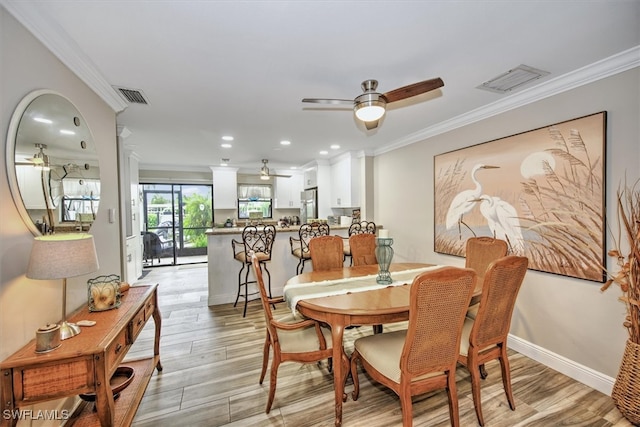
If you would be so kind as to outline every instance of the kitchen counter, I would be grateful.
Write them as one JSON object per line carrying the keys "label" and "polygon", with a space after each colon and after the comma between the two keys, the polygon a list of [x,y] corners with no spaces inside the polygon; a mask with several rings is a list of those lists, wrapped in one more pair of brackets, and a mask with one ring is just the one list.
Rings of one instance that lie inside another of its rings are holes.
{"label": "kitchen counter", "polygon": [[[211,235],[226,235],[241,234],[244,228],[244,226],[240,227],[230,227],[214,228],[206,230],[206,234]],[[281,233],[293,233],[297,234],[300,226],[280,227],[276,226],[276,234]],[[330,231],[332,235],[334,230],[347,230],[347,233],[350,226],[330,225]]]}
{"label": "kitchen counter", "polygon": [[[214,228],[207,231],[208,245],[208,305],[212,306],[234,302],[238,291],[238,274],[243,264],[234,259],[231,241],[234,239],[240,241],[244,227],[232,227],[230,228]],[[272,296],[282,295],[282,288],[287,280],[296,275],[296,267],[299,260],[292,255],[289,237],[298,238],[299,226],[286,227],[276,227],[276,236],[272,251],[272,260],[266,264],[271,276]],[[349,226],[330,226],[330,234],[347,238]],[[307,261],[304,272],[312,271],[311,263]],[[244,302],[242,298],[238,301],[239,312],[241,312]],[[255,291],[250,284],[249,293]],[[345,266],[349,265],[350,260],[346,260]],[[253,273],[250,273],[250,280],[252,280]],[[249,304],[260,304],[254,301]]]}

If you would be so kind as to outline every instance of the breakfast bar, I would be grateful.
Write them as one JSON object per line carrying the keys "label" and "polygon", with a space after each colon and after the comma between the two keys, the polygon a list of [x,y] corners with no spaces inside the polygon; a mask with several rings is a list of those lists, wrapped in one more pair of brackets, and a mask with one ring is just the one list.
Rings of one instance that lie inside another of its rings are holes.
{"label": "breakfast bar", "polygon": [[[242,266],[233,257],[231,240],[242,240],[242,232],[244,227],[229,227],[227,228],[214,228],[207,231],[208,241],[208,306],[231,303],[235,301],[238,290],[238,273]],[[288,227],[277,227],[276,236],[273,247],[272,258],[267,267],[271,275],[272,295],[282,295],[283,286],[288,279],[296,275],[296,267],[299,261],[291,254],[290,237],[298,238],[299,225]],[[347,237],[349,226],[332,225],[329,234]],[[304,271],[311,271],[311,264],[307,263]]]}

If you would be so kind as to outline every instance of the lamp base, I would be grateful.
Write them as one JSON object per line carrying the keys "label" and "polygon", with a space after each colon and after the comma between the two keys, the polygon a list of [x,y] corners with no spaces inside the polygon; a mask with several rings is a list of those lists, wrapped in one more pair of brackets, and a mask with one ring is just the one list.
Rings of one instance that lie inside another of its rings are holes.
{"label": "lamp base", "polygon": [[67,339],[79,334],[81,331],[80,327],[75,324],[71,323],[66,322],[68,321],[63,321],[60,325],[60,339],[63,340]]}

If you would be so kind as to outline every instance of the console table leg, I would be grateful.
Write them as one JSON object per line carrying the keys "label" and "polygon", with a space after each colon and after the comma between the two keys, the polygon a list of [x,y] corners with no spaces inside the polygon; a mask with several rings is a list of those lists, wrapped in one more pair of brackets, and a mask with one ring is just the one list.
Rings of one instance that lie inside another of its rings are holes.
{"label": "console table leg", "polygon": [[162,322],[158,304],[157,296],[157,292],[156,292],[154,301],[155,307],[152,315],[154,320],[155,329],[154,352],[154,356],[156,357],[157,361],[156,367],[159,373],[163,370],[159,355],[160,351],[160,346],[161,324]]}
{"label": "console table leg", "polygon": [[103,427],[112,427],[114,424],[114,418],[115,410],[113,394],[112,394],[110,382],[110,378],[107,371],[106,361],[99,356],[95,356],[96,370],[96,396],[95,405],[100,424]]}

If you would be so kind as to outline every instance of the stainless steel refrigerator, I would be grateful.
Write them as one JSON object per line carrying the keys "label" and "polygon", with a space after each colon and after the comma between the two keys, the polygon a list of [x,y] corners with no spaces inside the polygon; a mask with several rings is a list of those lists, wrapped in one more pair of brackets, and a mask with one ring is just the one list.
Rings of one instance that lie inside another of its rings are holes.
{"label": "stainless steel refrigerator", "polygon": [[309,219],[318,219],[317,196],[317,188],[312,188],[301,192],[301,205],[300,220],[302,224],[307,223]]}

